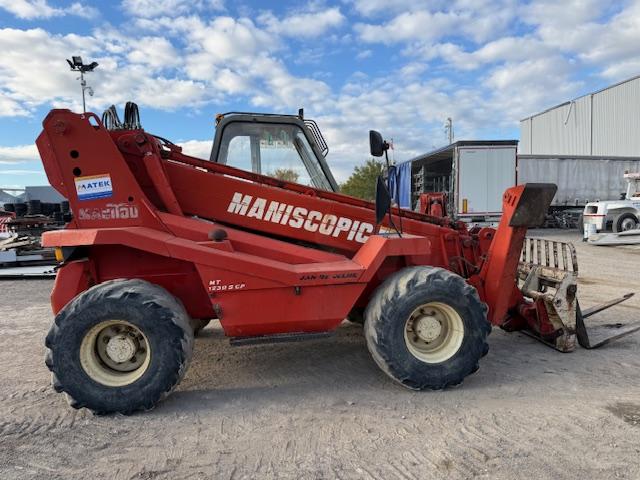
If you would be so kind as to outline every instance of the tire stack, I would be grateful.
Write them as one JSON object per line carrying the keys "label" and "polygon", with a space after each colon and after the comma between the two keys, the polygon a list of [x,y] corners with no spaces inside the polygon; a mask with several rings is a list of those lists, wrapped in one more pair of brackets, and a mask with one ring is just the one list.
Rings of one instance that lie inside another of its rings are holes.
{"label": "tire stack", "polygon": [[16,214],[16,217],[22,217],[26,215],[28,210],[27,205],[26,203],[15,203],[14,206],[14,210]]}
{"label": "tire stack", "polygon": [[5,203],[3,207],[5,211],[15,213],[18,218],[29,216],[33,216],[42,215],[59,223],[67,223],[72,220],[72,215],[68,201],[63,201],[59,203],[54,203],[42,202],[39,200],[30,200],[26,202],[14,203]]}
{"label": "tire stack", "polygon": [[70,210],[69,202],[65,200],[60,203],[62,221],[66,222],[70,222],[72,219],[72,214]]}
{"label": "tire stack", "polygon": [[54,217],[56,213],[60,213],[61,211],[61,205],[58,203],[42,203],[41,206],[41,211],[42,215],[44,215],[48,217]]}
{"label": "tire stack", "polygon": [[40,200],[29,200],[27,203],[27,215],[38,215],[42,214],[42,204]]}

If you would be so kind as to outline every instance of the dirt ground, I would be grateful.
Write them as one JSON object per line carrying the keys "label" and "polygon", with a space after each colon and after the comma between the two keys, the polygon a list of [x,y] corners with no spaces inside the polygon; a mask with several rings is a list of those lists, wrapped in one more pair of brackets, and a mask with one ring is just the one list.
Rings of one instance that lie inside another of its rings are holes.
{"label": "dirt ground", "polygon": [[[271,479],[368,479],[489,478],[493,479],[640,478],[640,333],[598,350],[560,354],[521,334],[508,334],[495,328],[490,338],[490,353],[482,360],[480,370],[457,388],[439,392],[414,392],[403,389],[385,376],[369,357],[359,326],[344,323],[335,338],[301,343],[231,348],[218,326],[208,327],[196,343],[194,361],[178,390],[151,412],[129,416],[96,417],[86,411],[75,411],[49,386],[49,374],[43,362],[45,349],[43,340],[52,318],[48,303],[52,281],[0,281],[0,479],[154,479],[158,478]],[[598,316],[603,322],[640,320],[640,252],[640,247],[595,247],[580,243],[576,233],[542,232],[547,236],[575,240],[581,269],[579,293],[583,307],[634,290],[639,292],[637,297]]]}

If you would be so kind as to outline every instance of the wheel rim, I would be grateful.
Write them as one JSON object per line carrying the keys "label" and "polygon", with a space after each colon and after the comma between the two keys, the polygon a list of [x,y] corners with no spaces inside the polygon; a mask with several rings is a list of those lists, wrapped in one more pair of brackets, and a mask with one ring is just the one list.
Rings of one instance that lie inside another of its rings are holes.
{"label": "wheel rim", "polygon": [[441,302],[429,302],[415,309],[409,317],[405,325],[404,333],[405,343],[411,354],[418,359],[426,363],[440,363],[447,360],[456,354],[462,343],[464,336],[464,325],[462,319],[455,309]]}
{"label": "wheel rim", "polygon": [[622,221],[622,231],[626,231],[631,230],[636,228],[636,221],[632,218],[627,218]]}
{"label": "wheel rim", "polygon": [[94,381],[110,387],[118,387],[128,385],[139,379],[148,369],[151,357],[151,352],[149,342],[142,331],[130,323],[123,320],[107,320],[96,325],[87,332],[82,341],[80,349],[80,361],[83,369]]}

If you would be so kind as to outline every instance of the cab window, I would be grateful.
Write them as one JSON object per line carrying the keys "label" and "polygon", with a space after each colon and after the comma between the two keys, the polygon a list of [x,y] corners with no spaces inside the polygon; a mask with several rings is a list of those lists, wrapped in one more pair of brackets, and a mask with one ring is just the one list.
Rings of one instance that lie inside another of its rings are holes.
{"label": "cab window", "polygon": [[218,158],[218,162],[241,169],[300,184],[331,191],[331,185],[323,173],[316,156],[301,128],[297,125],[238,122],[232,122],[226,126],[222,134]]}

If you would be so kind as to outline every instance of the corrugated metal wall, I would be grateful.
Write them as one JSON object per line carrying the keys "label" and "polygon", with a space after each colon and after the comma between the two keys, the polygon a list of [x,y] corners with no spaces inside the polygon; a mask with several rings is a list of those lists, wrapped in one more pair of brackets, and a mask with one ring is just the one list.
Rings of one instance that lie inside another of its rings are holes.
{"label": "corrugated metal wall", "polygon": [[593,95],[593,155],[639,156],[640,152],[640,78],[639,78],[602,91]]}
{"label": "corrugated metal wall", "polygon": [[521,121],[521,133],[520,154],[551,155],[640,156],[640,78],[635,78],[622,83],[558,106],[549,110],[525,119]]}
{"label": "corrugated metal wall", "polygon": [[532,118],[527,118],[520,121],[520,140],[518,146],[518,152],[522,154],[530,154],[532,146],[531,143],[531,137],[530,133],[532,122]]}

